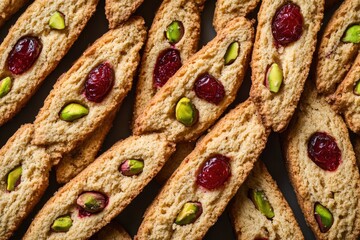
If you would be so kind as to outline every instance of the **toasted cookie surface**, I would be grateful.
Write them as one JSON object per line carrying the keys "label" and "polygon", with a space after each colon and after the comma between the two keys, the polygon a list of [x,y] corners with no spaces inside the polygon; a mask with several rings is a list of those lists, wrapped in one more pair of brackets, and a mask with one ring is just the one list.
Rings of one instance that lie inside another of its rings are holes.
{"label": "toasted cookie surface", "polygon": [[109,23],[109,28],[111,29],[115,28],[128,19],[132,13],[134,13],[139,6],[143,3],[143,0],[106,0],[105,3],[105,8],[106,18],[108,19]]}
{"label": "toasted cookie surface", "polygon": [[309,225],[318,239],[357,239],[360,235],[360,178],[352,145],[351,145],[347,128],[341,117],[335,113],[322,97],[318,96],[313,86],[309,83],[306,87],[295,116],[285,135],[284,142],[284,149],[289,176],[296,193],[301,208]]}
{"label": "toasted cookie surface", "polygon": [[29,1],[27,0],[18,0],[14,2],[15,1],[9,0],[5,0],[0,3],[0,14],[1,12],[0,19],[0,27],[4,24],[6,20],[7,20],[22,7]]}
{"label": "toasted cookie surface", "polygon": [[[165,140],[163,136],[155,134],[149,135],[130,137],[116,144],[110,149],[102,155],[94,162],[57,192],[44,206],[33,221],[24,238],[25,239],[87,239],[107,224],[121,212],[142,190],[157,173],[175,149],[174,145]],[[80,196],[88,192],[100,194],[106,200],[100,212],[91,214],[78,205]],[[122,166],[127,160],[134,160],[143,161],[143,165],[142,172],[131,176],[124,172]],[[51,227],[57,219],[62,216],[69,216],[72,222],[71,226],[66,232],[56,232],[51,230]]]}
{"label": "toasted cookie surface", "polygon": [[[237,91],[241,84],[244,77],[252,46],[253,34],[253,30],[251,22],[243,18],[237,18],[232,21],[218,36],[188,60],[165,85],[157,93],[151,100],[145,112],[135,120],[134,134],[138,135],[148,132],[161,132],[165,133],[169,140],[177,142],[194,140],[218,118],[224,112],[226,108],[235,98]],[[227,51],[233,43],[238,46],[232,51],[236,57],[232,63],[226,65],[224,56],[227,56]],[[210,99],[207,99],[207,82],[209,80],[210,90]],[[192,117],[190,126],[181,119],[184,118]],[[181,111],[191,107],[191,112],[185,111]],[[178,105],[180,110],[177,112],[176,107]],[[185,100],[185,102],[180,102],[180,100]],[[177,118],[177,113],[180,114]]]}
{"label": "toasted cookie surface", "polygon": [[[230,212],[237,237],[238,240],[255,239],[287,239],[300,240],[304,238],[291,209],[281,192],[264,165],[259,159],[250,174],[235,196],[234,201],[231,206]],[[270,205],[269,209],[262,208],[264,207],[266,200]],[[263,197],[260,201],[257,196]],[[265,212],[267,216],[260,211],[259,209]],[[255,197],[250,196],[256,194]],[[269,211],[270,207],[273,211]]]}
{"label": "toasted cookie surface", "polygon": [[346,31],[351,25],[360,23],[360,2],[357,0],[345,0],[333,15],[326,28],[322,37],[317,59],[316,82],[317,90],[321,93],[328,95],[334,93],[337,87],[337,85],[341,83],[350,69],[355,59],[359,52],[359,44],[355,44],[350,42],[344,42],[343,39]]}
{"label": "toasted cookie surface", "polygon": [[[211,131],[200,141],[195,148],[181,164],[165,185],[160,193],[146,212],[142,223],[135,239],[201,239],[210,227],[214,224],[249,173],[265,145],[269,131],[262,125],[260,116],[257,113],[255,105],[250,101],[246,101],[233,110],[217,123]],[[198,184],[198,175],[209,158],[220,155],[229,159],[227,163],[231,173],[223,184],[211,190],[206,189]],[[202,210],[198,210],[197,218],[187,224],[183,224],[175,222],[186,203],[195,203],[200,204]]]}
{"label": "toasted cookie surface", "polygon": [[121,225],[115,222],[111,222],[103,228],[89,240],[130,240],[132,239],[129,234],[125,231]]}
{"label": "toasted cookie surface", "polygon": [[[285,0],[277,1],[266,0],[262,2],[258,16],[258,22],[257,31],[251,65],[252,67],[252,85],[250,93],[251,98],[257,106],[263,118],[265,124],[277,132],[285,130],[295,110],[304,86],[305,81],[308,75],[314,51],[316,46],[317,36],[323,18],[324,0],[298,0],[290,2]],[[289,37],[287,34],[284,25],[289,23],[293,32]],[[274,68],[274,64],[277,64],[278,69],[271,72]],[[287,16],[286,11],[292,11]],[[299,48],[303,50],[299,54]],[[287,19],[282,22],[282,18]]]}
{"label": "toasted cookie surface", "polygon": [[[144,26],[144,22],[142,18],[132,18],[117,29],[111,30],[99,39],[89,48],[85,52],[69,71],[58,80],[50,94],[47,98],[34,123],[35,127],[34,138],[33,143],[40,145],[52,146],[52,152],[66,153],[73,150],[76,146],[93,132],[112,114],[117,111],[118,107],[132,86],[132,81],[134,77],[139,60],[139,52],[144,42],[146,34]],[[90,71],[93,77],[100,67],[105,68],[105,73],[109,72],[113,77],[113,82],[104,98],[100,102],[90,101],[86,94],[84,94],[84,89],[90,81]]]}
{"label": "toasted cookie surface", "polygon": [[[27,124],[22,126],[6,144],[0,151],[0,240],[8,239],[19,226],[22,221],[29,214],[40,199],[48,185],[49,172],[51,167],[50,158],[44,149],[31,144],[34,129],[32,124]],[[20,173],[18,172],[21,166]]]}
{"label": "toasted cookie surface", "polygon": [[[83,29],[95,10],[98,0],[88,0],[56,1],[36,0],[26,10],[12,27],[0,46],[1,57],[0,58],[0,70],[1,80],[9,76],[11,82],[9,92],[3,96],[4,91],[1,91],[0,104],[0,126],[13,117],[26,103],[35,92],[46,77],[57,65],[61,59],[68,51]],[[49,22],[55,12],[64,19],[65,28],[61,30],[51,28]],[[27,55],[38,56],[31,59]]]}

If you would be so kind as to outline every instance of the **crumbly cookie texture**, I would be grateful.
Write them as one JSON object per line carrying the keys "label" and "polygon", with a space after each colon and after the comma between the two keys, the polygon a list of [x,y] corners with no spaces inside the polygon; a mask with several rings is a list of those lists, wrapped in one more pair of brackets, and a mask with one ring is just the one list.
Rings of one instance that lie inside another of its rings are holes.
{"label": "crumbly cookie texture", "polygon": [[[24,219],[38,202],[48,186],[48,182],[49,172],[51,167],[50,158],[44,149],[31,144],[34,130],[33,125],[27,124],[21,127],[9,140],[6,144],[0,151],[0,239],[3,240],[8,239]],[[19,166],[22,166],[22,172],[19,184],[13,191],[7,191],[7,180],[9,173]]]}
{"label": "crumbly cookie texture", "polygon": [[358,136],[356,136],[353,142],[353,144],[355,155],[357,160],[357,164],[360,171],[360,137]]}
{"label": "crumbly cookie texture", "polygon": [[[360,179],[354,152],[349,138],[349,134],[345,124],[340,116],[335,113],[322,97],[317,95],[314,87],[309,82],[300,102],[298,110],[292,121],[288,131],[285,134],[283,147],[286,158],[286,164],[288,169],[291,182],[294,187],[299,204],[305,216],[306,220],[318,239],[357,239],[360,235]],[[308,151],[308,142],[311,135],[317,132],[325,132],[335,139],[337,145],[341,152],[341,163],[335,171],[326,171],[319,167],[309,158]],[[326,232],[322,234],[314,216],[314,207],[317,202],[326,207],[333,215],[333,223],[330,229]]]}
{"label": "crumbly cookie texture", "polygon": [[[316,44],[317,36],[323,18],[324,0],[297,0],[292,2],[300,7],[304,23],[301,38],[285,47],[276,48],[274,38],[272,34],[272,20],[278,8],[288,2],[287,0],[276,1],[266,0],[262,2],[258,16],[258,22],[257,31],[251,65],[252,67],[252,85],[250,93],[251,98],[258,108],[262,116],[266,126],[270,126],[274,131],[279,132],[285,130],[294,112],[300,98],[309,70]],[[264,84],[268,69],[273,63],[277,63],[282,70],[283,80],[280,90],[276,93],[271,92]],[[304,50],[299,55],[299,49]]]}
{"label": "crumbly cookie texture", "polygon": [[[304,239],[303,235],[291,209],[278,187],[276,183],[268,172],[264,164],[259,160],[246,180],[239,190],[235,197],[230,210],[231,215],[236,234],[238,240],[257,239],[288,239],[299,240]],[[264,191],[266,199],[270,204],[273,209],[274,215],[273,219],[269,219],[259,211],[249,197],[249,191],[253,190]]]}
{"label": "crumbly cookie texture", "polygon": [[83,142],[78,145],[74,150],[69,153],[65,154],[56,167],[56,178],[58,183],[67,183],[84,169],[91,163],[96,159],[97,154],[101,147],[105,138],[113,124],[113,121],[116,115],[114,112],[113,114],[108,117],[90,136],[90,137]]}
{"label": "crumbly cookie texture", "polygon": [[[19,75],[10,75],[12,79],[12,86],[10,92],[6,95],[0,98],[0,126],[13,117],[27,102],[37,89],[48,74],[50,74],[75,41],[83,29],[95,10],[98,0],[89,0],[55,1],[37,0],[30,5],[13,26],[0,46],[1,57],[0,58],[0,73],[1,77],[10,76],[7,67],[7,59],[12,49],[19,39],[25,36],[33,36],[38,38],[42,45],[42,49],[38,58],[31,68],[25,72]],[[65,17],[66,28],[60,31],[49,28],[49,19],[56,10],[63,13]]]}
{"label": "crumbly cookie texture", "polygon": [[[197,145],[192,153],[184,160],[176,171],[168,181],[160,193],[146,212],[143,221],[135,238],[139,240],[145,239],[149,240],[160,239],[164,240],[169,239],[201,239],[210,227],[214,224],[238,189],[252,169],[255,162],[265,146],[269,131],[264,127],[254,104],[250,101],[246,101],[233,110],[218,122],[214,127]],[[231,175],[223,185],[213,190],[207,190],[199,186],[196,181],[197,175],[208,157],[214,154],[226,155],[230,159],[229,163],[231,171]],[[181,226],[174,223],[183,205],[189,201],[202,203],[202,214],[197,218],[195,222]]]}
{"label": "crumbly cookie texture", "polygon": [[[153,85],[154,70],[158,57],[163,51],[172,48],[176,48],[180,53],[182,65],[196,52],[200,35],[200,10],[194,1],[178,0],[164,0],[156,14],[148,34],[148,38],[142,58],[137,88],[134,111],[133,117],[134,121],[146,110],[149,103],[158,90]],[[174,21],[179,21],[183,24],[184,30],[184,34],[179,42],[172,46],[165,36],[166,28]]]}
{"label": "crumbly cookie texture", "polygon": [[108,19],[109,23],[109,29],[113,29],[117,27],[122,23],[126,21],[136,10],[143,2],[145,0],[106,0],[105,3],[105,8],[106,18]]}
{"label": "crumbly cookie texture", "polygon": [[130,240],[132,239],[129,234],[125,231],[121,225],[115,222],[111,222],[103,228],[90,239],[93,240]]}
{"label": "crumbly cookie texture", "polygon": [[334,14],[325,29],[318,52],[316,74],[316,84],[318,92],[327,95],[334,93],[337,87],[345,77],[347,73],[350,69],[355,59],[359,52],[359,44],[347,43],[341,41],[347,28],[352,24],[359,23],[360,19],[360,2],[357,0],[345,0]]}
{"label": "crumbly cookie texture", "polygon": [[[130,137],[116,144],[109,150],[102,155],[93,163],[58,191],[43,207],[33,221],[23,239],[87,239],[107,224],[121,212],[142,190],[157,173],[161,168],[175,149],[175,146],[167,141],[162,135],[154,134],[149,135],[137,136]],[[108,197],[108,202],[105,208],[99,213],[84,217],[79,217],[79,210],[76,204],[79,195],[87,191],[93,191],[100,192]],[[120,165],[130,159],[138,159],[144,161],[144,167],[142,172],[138,175],[128,176],[123,175],[119,170]],[[50,228],[57,217],[70,215],[72,220],[72,225],[67,232],[53,232]]]}
{"label": "crumbly cookie texture", "polygon": [[[116,111],[124,98],[131,88],[133,80],[139,60],[139,52],[144,42],[146,34],[144,24],[144,20],[139,17],[131,19],[117,29],[111,30],[95,42],[91,47],[86,50],[81,58],[74,64],[72,68],[59,79],[47,98],[35,121],[34,144],[48,146],[51,150],[53,154],[70,152],[93,132],[112,114]],[[84,85],[88,73],[95,67],[104,62],[108,63],[113,67],[114,73],[114,84],[108,95],[99,103],[88,101],[83,93]],[[68,102],[76,102],[81,103],[88,107],[89,111],[87,116],[71,122],[60,120],[59,113]]]}
{"label": "crumbly cookie texture", "polygon": [[360,134],[360,96],[355,91],[356,85],[360,79],[360,55],[359,53],[352,67],[348,73],[345,78],[338,87],[334,95],[334,109],[343,114],[346,122],[349,128],[355,133]]}
{"label": "crumbly cookie texture", "polygon": [[2,0],[0,4],[0,27],[14,14],[22,7],[29,1],[27,0],[18,0],[14,2],[15,1],[9,0]]}
{"label": "crumbly cookie texture", "polygon": [[[202,132],[211,126],[214,122],[225,110],[235,98],[237,91],[241,84],[247,68],[250,53],[254,34],[252,23],[244,18],[237,18],[232,21],[218,36],[190,58],[168,81],[157,93],[150,102],[146,111],[136,119],[133,131],[135,135],[151,132],[163,132],[172,141],[178,142],[195,140]],[[225,96],[218,105],[214,104],[195,96],[194,85],[198,77],[207,72],[219,80],[224,87]],[[186,126],[175,119],[175,107],[177,103],[183,97],[188,97],[199,113],[198,121],[191,127]],[[224,65],[224,56],[230,44],[235,41],[239,42],[239,52],[235,61],[230,65]]]}
{"label": "crumbly cookie texture", "polygon": [[227,25],[228,22],[237,17],[245,17],[250,13],[256,8],[260,1],[261,0],[219,0],[217,1],[216,2],[216,6],[214,14],[213,25],[216,31],[218,32]]}

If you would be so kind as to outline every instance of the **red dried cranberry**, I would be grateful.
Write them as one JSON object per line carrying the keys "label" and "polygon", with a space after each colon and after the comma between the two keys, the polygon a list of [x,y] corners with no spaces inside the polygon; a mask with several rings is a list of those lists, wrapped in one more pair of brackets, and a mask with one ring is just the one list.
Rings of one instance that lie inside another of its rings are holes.
{"label": "red dried cranberry", "polygon": [[38,58],[42,49],[42,45],[38,38],[28,36],[30,37],[24,37],[18,40],[8,56],[7,63],[9,71],[14,74],[21,74],[31,68],[34,63]]}
{"label": "red dried cranberry", "polygon": [[221,102],[225,95],[225,91],[224,87],[221,82],[211,75],[207,73],[206,74],[199,76],[195,82],[194,89],[195,92],[198,97],[207,101],[214,104],[218,104]]}
{"label": "red dried cranberry", "polygon": [[85,94],[86,98],[90,101],[99,103],[100,102],[107,96],[111,89],[114,83],[114,72],[112,66],[108,63],[105,62],[92,69],[88,75],[85,84]]}
{"label": "red dried cranberry", "polygon": [[276,12],[272,22],[272,33],[275,40],[276,45],[286,46],[291,43],[297,41],[301,37],[303,29],[303,19],[300,8],[298,5],[291,3],[287,3],[278,9]]}
{"label": "red dried cranberry", "polygon": [[155,66],[153,74],[153,86],[158,89],[162,87],[177,71],[182,65],[181,60],[180,52],[176,49],[172,48],[170,48],[161,52],[158,57]]}
{"label": "red dried cranberry", "polygon": [[229,177],[231,173],[230,165],[229,163],[230,159],[228,157],[218,154],[216,154],[208,159],[205,163],[197,177],[197,184],[209,190],[210,190],[214,189],[223,185],[224,183]]}
{"label": "red dried cranberry", "polygon": [[310,138],[308,144],[308,155],[313,162],[321,168],[328,171],[335,171],[338,167],[341,161],[341,152],[337,145],[337,144],[334,138],[323,132],[315,132]]}

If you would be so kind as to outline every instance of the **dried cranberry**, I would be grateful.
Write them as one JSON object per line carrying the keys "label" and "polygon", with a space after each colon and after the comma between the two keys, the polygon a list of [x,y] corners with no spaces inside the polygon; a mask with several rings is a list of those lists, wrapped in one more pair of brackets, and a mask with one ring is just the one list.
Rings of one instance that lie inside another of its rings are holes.
{"label": "dried cranberry", "polygon": [[211,75],[207,73],[206,74],[199,76],[195,82],[194,89],[195,92],[198,97],[207,101],[214,104],[218,104],[221,102],[225,95],[225,91],[224,87],[221,82]]}
{"label": "dried cranberry", "polygon": [[158,89],[162,87],[177,71],[182,65],[181,60],[180,52],[176,49],[172,48],[170,48],[161,52],[158,57],[155,66],[153,74],[153,86]]}
{"label": "dried cranberry", "polygon": [[229,161],[231,160],[227,157],[219,154],[216,154],[209,158],[205,163],[197,177],[197,184],[209,190],[211,190],[221,186],[229,177],[231,173]]}
{"label": "dried cranberry", "polygon": [[303,29],[303,19],[300,8],[298,5],[291,3],[287,3],[278,9],[276,12],[272,22],[272,33],[275,40],[276,45],[286,46],[291,43],[297,41],[301,37]]}
{"label": "dried cranberry", "polygon": [[21,74],[31,68],[34,63],[38,58],[42,49],[42,45],[40,41],[35,37],[24,37],[19,39],[11,51],[8,57],[7,62],[8,68],[11,73],[16,74]]}
{"label": "dried cranberry", "polygon": [[337,144],[334,138],[323,132],[315,132],[310,138],[308,144],[308,155],[313,162],[321,168],[328,171],[333,171],[337,169],[341,161],[341,152],[337,145]]}
{"label": "dried cranberry", "polygon": [[92,69],[88,75],[85,84],[85,94],[86,98],[90,101],[99,103],[100,102],[107,96],[111,89],[114,83],[114,72],[112,66],[108,63],[105,62]]}

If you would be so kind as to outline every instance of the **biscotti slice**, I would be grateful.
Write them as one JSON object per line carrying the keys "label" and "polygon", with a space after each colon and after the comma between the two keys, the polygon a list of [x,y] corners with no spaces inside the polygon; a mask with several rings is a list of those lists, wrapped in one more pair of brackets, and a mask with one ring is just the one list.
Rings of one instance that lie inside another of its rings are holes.
{"label": "biscotti slice", "polygon": [[194,1],[178,0],[164,0],[156,14],[149,32],[147,41],[143,55],[138,80],[133,120],[137,119],[147,108],[148,104],[155,94],[175,73],[189,57],[193,55],[196,51],[200,34],[200,10]]}
{"label": "biscotti slice", "polygon": [[42,82],[47,76],[53,70],[75,41],[91,16],[95,10],[98,0],[81,0],[59,1],[36,0],[26,10],[13,26],[0,46],[1,57],[0,58],[0,126],[13,117],[26,103],[35,92]]}
{"label": "biscotti slice", "polygon": [[303,235],[291,209],[281,192],[264,165],[261,161],[258,161],[244,183],[240,188],[234,199],[230,211],[237,238],[238,240],[259,239],[288,239],[299,240],[304,239]]}
{"label": "biscotti slice", "polygon": [[316,76],[316,84],[318,92],[328,95],[334,93],[339,83],[343,80],[350,69],[355,59],[359,52],[360,40],[359,35],[357,35],[357,41],[350,36],[356,37],[356,31],[354,35],[354,26],[360,28],[359,22],[360,22],[360,0],[345,0],[334,14],[326,27],[323,35],[318,53]]}
{"label": "biscotti slice", "polygon": [[22,221],[31,211],[40,199],[48,185],[48,179],[51,166],[49,156],[43,148],[31,144],[34,129],[32,124],[26,124],[21,127],[9,140],[6,144],[0,151],[0,240],[8,239],[18,227]]}
{"label": "biscotti slice", "polygon": [[82,172],[58,191],[43,207],[33,221],[24,238],[25,239],[76,239],[76,240],[88,238],[107,224],[121,212],[142,190],[148,183],[158,172],[175,149],[174,145],[166,140],[164,136],[157,134],[130,137],[116,144],[109,150],[102,155]]}
{"label": "biscotti slice", "polygon": [[194,240],[202,238],[210,227],[214,224],[238,189],[252,169],[255,162],[265,146],[269,131],[264,127],[254,104],[248,100],[240,105],[220,120],[208,134],[200,141],[192,152],[181,164],[165,185],[152,204],[147,210],[142,223],[135,239],[144,240],[190,239]]}
{"label": "biscotti slice", "polygon": [[348,73],[345,78],[338,87],[334,95],[334,108],[339,112],[343,114],[346,122],[349,128],[355,133],[360,134],[360,54],[359,53],[352,67]]}
{"label": "biscotti slice", "polygon": [[17,1],[9,0],[4,0],[0,2],[0,27],[14,14],[29,1],[27,0],[15,0]]}
{"label": "biscotti slice", "polygon": [[144,42],[146,34],[144,24],[144,20],[139,17],[131,19],[117,29],[111,30],[99,39],[90,47],[85,52],[69,71],[58,80],[50,94],[47,98],[34,123],[35,127],[34,138],[33,143],[40,145],[50,146],[53,153],[66,153],[72,150],[93,132],[112,114],[116,111],[124,98],[131,88],[133,80],[139,60],[139,52]]}
{"label": "biscotti slice", "polygon": [[132,239],[129,234],[125,231],[121,225],[115,222],[111,222],[102,229],[92,237],[91,236],[90,240],[130,240]]}
{"label": "biscotti slice", "polygon": [[258,15],[258,21],[257,32],[251,64],[252,68],[252,85],[250,93],[251,98],[258,108],[263,118],[265,125],[271,127],[274,131],[279,132],[285,130],[294,112],[300,98],[309,70],[316,44],[317,36],[323,18],[324,0],[295,0],[290,2],[287,0],[280,0],[276,1],[268,0],[263,0]]}
{"label": "biscotti slice", "polygon": [[355,155],[357,160],[357,164],[360,171],[360,137],[358,136],[356,136],[353,142],[353,144]]}
{"label": "biscotti slice", "polygon": [[296,193],[298,201],[307,222],[315,234],[317,239],[358,239],[360,235],[360,178],[353,149],[346,126],[341,117],[334,112],[324,99],[318,96],[313,86],[308,84],[299,105],[298,110],[284,138],[284,151],[290,179]]}
{"label": "biscotti slice", "polygon": [[68,182],[83,170],[91,163],[96,159],[97,154],[101,147],[105,138],[109,131],[112,126],[116,114],[113,114],[106,119],[88,138],[69,153],[65,154],[62,158],[59,163],[56,167],[56,179],[58,183],[66,183]]}
{"label": "biscotti slice", "polygon": [[244,18],[236,18],[208,44],[188,60],[168,81],[156,94],[151,100],[146,110],[136,119],[133,132],[137,135],[149,132],[163,132],[172,141],[178,142],[195,140],[202,132],[211,126],[214,122],[225,110],[235,98],[237,91],[241,84],[246,71],[254,33],[252,23]]}
{"label": "biscotti slice", "polygon": [[215,29],[218,33],[221,29],[225,27],[228,22],[237,17],[245,17],[250,13],[256,8],[260,1],[261,0],[217,0],[214,14],[213,25]]}
{"label": "biscotti slice", "polygon": [[144,0],[106,0],[105,3],[105,8],[106,18],[108,19],[109,23],[109,29],[113,29],[117,27],[122,23],[126,21],[131,15],[131,14],[135,12],[138,7],[142,4]]}

